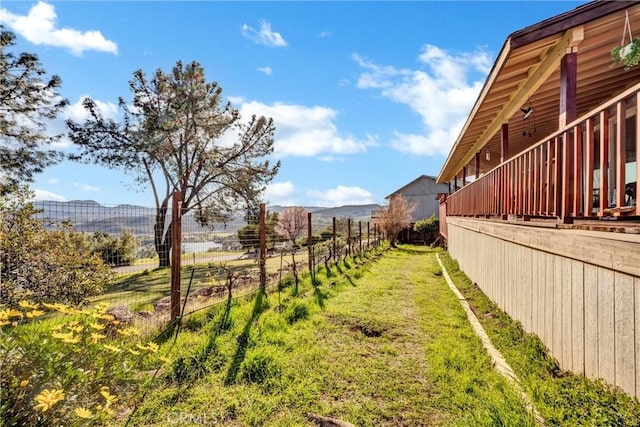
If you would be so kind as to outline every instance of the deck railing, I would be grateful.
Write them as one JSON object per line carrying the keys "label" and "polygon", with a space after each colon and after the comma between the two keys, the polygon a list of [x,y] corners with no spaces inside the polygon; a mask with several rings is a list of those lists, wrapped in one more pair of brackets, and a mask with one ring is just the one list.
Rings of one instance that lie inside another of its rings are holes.
{"label": "deck railing", "polygon": [[640,179],[638,156],[640,152],[640,87],[639,83],[501,164],[451,195],[446,200],[446,215],[457,216],[498,216],[505,219],[511,216],[522,216],[525,220],[534,217],[554,217],[563,222],[570,222],[575,218],[633,215],[640,215],[640,205],[637,199],[637,183]]}

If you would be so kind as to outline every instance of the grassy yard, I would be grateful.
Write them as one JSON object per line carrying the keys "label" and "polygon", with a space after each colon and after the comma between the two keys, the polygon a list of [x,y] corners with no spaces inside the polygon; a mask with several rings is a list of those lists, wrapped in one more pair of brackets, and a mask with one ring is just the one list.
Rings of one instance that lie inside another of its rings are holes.
{"label": "grassy yard", "polygon": [[[118,275],[114,283],[107,287],[105,293],[91,299],[91,303],[105,303],[111,306],[119,304],[127,304],[133,311],[146,310],[153,310],[153,302],[170,294],[170,268],[156,268],[138,272]],[[184,266],[181,273],[183,288],[183,292],[185,292],[193,270],[192,290],[207,286],[221,285],[225,283],[226,273],[222,270],[223,266],[238,276],[248,275],[258,277],[259,272],[257,258],[248,258],[219,262],[210,262]],[[267,274],[275,274],[281,267],[286,268],[292,260],[289,254],[282,259],[278,256],[267,258],[266,267]],[[296,253],[296,261],[306,266],[308,256],[306,252]]]}
{"label": "grassy yard", "polygon": [[520,399],[504,379],[492,370],[491,362],[467,322],[465,314],[441,277],[434,254],[426,248],[408,247],[388,252],[373,263],[350,261],[318,274],[316,289],[307,280],[300,295],[292,297],[290,288],[253,299],[190,316],[175,345],[167,342],[162,348],[172,360],[171,366],[159,374],[150,392],[131,420],[133,425],[194,425],[205,421],[222,425],[262,425],[285,426],[313,425],[308,416],[312,413],[341,419],[360,426],[401,425],[532,425],[533,421]]}

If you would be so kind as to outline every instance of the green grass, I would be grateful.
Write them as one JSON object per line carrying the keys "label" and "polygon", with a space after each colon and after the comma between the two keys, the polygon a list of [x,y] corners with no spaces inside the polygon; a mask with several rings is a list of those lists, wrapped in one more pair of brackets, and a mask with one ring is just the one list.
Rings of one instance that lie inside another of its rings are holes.
{"label": "green grass", "polygon": [[379,257],[350,259],[316,275],[317,287],[312,287],[308,276],[302,284],[298,297],[291,297],[292,287],[282,290],[280,307],[276,292],[193,314],[174,345],[167,341],[162,350],[174,360],[170,367],[162,371],[146,398],[135,414],[130,425],[165,425],[171,422],[187,425],[205,420],[220,425],[253,425],[290,426],[309,425],[308,413],[314,413],[339,418],[359,426],[399,425],[408,426],[435,425],[533,425],[523,403],[506,381],[493,370],[478,338],[474,335],[458,302],[439,275],[434,253],[426,248],[402,247]]}
{"label": "green grass", "polygon": [[555,359],[549,356],[544,345],[535,335],[526,333],[519,322],[514,321],[485,296],[459,269],[458,264],[445,253],[441,258],[457,287],[468,300],[493,343],[504,356],[519,378],[525,391],[532,399],[538,410],[550,426],[571,425],[608,426],[640,426],[640,404],[634,399],[601,381],[595,381],[560,369]]}
{"label": "green grass", "polygon": [[[127,304],[133,311],[146,310],[153,310],[153,302],[170,294],[171,272],[170,267],[165,267],[118,275],[114,282],[106,288],[106,292],[91,299],[91,303],[105,303],[111,306],[119,304]],[[210,262],[184,266],[181,271],[183,291],[185,293],[193,269],[192,290],[206,286],[225,284],[226,274],[221,269],[222,265],[232,271],[237,276],[251,275],[257,277],[259,273],[257,259],[242,259],[222,262]],[[274,275],[280,267],[280,257],[272,257],[266,259],[266,268],[267,274]],[[306,253],[296,254],[296,261],[306,265],[308,257]],[[285,268],[290,260],[290,256],[284,256],[283,267]]]}

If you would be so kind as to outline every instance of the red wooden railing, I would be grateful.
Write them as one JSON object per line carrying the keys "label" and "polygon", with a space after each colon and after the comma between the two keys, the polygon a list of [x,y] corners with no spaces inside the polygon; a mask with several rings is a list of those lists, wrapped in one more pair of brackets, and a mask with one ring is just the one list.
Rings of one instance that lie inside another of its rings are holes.
{"label": "red wooden railing", "polygon": [[[498,216],[504,218],[511,216],[521,216],[525,219],[533,217],[554,217],[566,223],[575,218],[633,215],[640,215],[640,204],[637,199],[637,183],[640,179],[638,160],[640,152],[640,87],[639,83],[542,140],[531,147],[502,163],[476,180],[449,196],[446,201],[446,216]],[[635,158],[635,173],[632,167],[627,167],[627,151]],[[627,129],[631,133],[627,142]]]}

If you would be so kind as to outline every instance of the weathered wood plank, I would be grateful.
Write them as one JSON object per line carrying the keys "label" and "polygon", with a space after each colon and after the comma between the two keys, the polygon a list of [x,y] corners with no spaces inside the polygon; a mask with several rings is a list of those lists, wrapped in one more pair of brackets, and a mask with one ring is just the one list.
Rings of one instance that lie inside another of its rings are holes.
{"label": "weathered wood plank", "polygon": [[610,270],[602,268],[598,268],[598,368],[598,375],[602,378],[615,378],[615,333],[614,290],[614,273]]}
{"label": "weathered wood plank", "polygon": [[562,304],[561,312],[562,314],[562,336],[561,340],[562,346],[562,354],[563,366],[567,369],[571,369],[573,360],[572,348],[573,346],[572,333],[572,269],[571,260],[567,258],[561,258],[562,278],[561,286]]}
{"label": "weathered wood plank", "polygon": [[584,365],[585,350],[584,323],[585,318],[584,307],[584,263],[572,259],[571,264],[572,271],[571,290],[572,308],[571,312],[572,318],[572,327],[571,331],[572,339],[572,360],[571,369],[577,373],[584,373],[585,370]]}
{"label": "weathered wood plank", "polygon": [[615,295],[614,299],[615,303],[615,384],[620,387],[629,394],[634,395],[636,389],[635,366],[635,345],[634,341],[635,337],[634,294],[634,278],[628,275],[617,273],[615,275]]}
{"label": "weathered wood plank", "polygon": [[584,292],[585,344],[584,348],[585,356],[585,375],[590,378],[597,378],[599,374],[598,358],[599,354],[598,337],[598,267],[586,264],[584,266]]}

